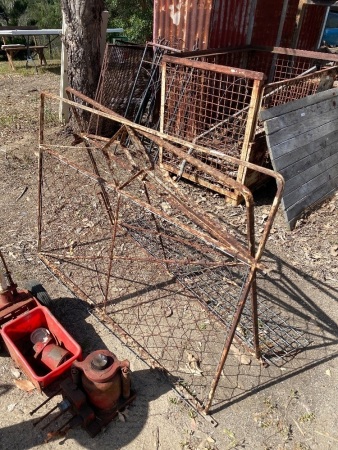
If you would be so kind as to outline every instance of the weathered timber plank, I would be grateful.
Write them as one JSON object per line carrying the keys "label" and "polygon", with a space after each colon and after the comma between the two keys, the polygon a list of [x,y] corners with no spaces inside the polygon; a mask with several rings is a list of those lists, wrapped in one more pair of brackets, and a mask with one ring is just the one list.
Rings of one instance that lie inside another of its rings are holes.
{"label": "weathered timber plank", "polygon": [[338,89],[331,89],[291,103],[287,105],[286,112],[282,116],[283,107],[270,108],[269,113],[269,119],[264,123],[269,151],[274,169],[278,171],[285,177],[285,187],[282,202],[286,219],[291,229],[296,221],[305,209],[323,200],[337,190],[338,186],[338,99],[337,95]]}
{"label": "weathered timber plank", "polygon": [[281,156],[273,160],[273,166],[275,170],[280,172],[286,179],[291,178],[297,173],[300,173],[301,170],[305,170],[312,165],[316,164],[323,159],[325,159],[337,152],[338,144],[338,131],[333,131],[325,137],[315,140],[311,143],[300,147],[295,151]]}
{"label": "weathered timber plank", "polygon": [[330,167],[326,167],[322,172],[318,174],[314,177],[309,179],[305,177],[303,184],[300,184],[297,189],[293,189],[292,191],[285,195],[283,195],[283,203],[285,208],[287,209],[291,207],[299,201],[299,199],[305,199],[306,197],[310,197],[317,191],[318,187],[330,182],[330,180],[336,176],[338,172],[338,165],[336,164]]}
{"label": "weathered timber plank", "polygon": [[296,189],[323,172],[338,164],[338,158],[337,143],[336,143],[325,149],[326,158],[322,153],[318,152],[300,160],[284,169],[279,171],[287,181],[284,192],[284,196]]}
{"label": "weathered timber plank", "polygon": [[307,115],[313,115],[324,123],[329,120],[324,119],[319,116],[322,115],[326,115],[327,118],[327,113],[338,114],[337,110],[338,98],[334,98],[327,101],[310,105],[299,110],[293,111],[287,114],[275,118],[269,119],[269,134],[272,135],[277,132],[279,132],[283,129],[300,123],[306,121]]}
{"label": "weathered timber plank", "polygon": [[335,98],[337,98],[338,94],[338,88],[334,88],[323,92],[318,93],[314,95],[308,96],[301,99],[292,101],[286,104],[267,109],[260,112],[260,120],[264,121],[287,114],[289,113],[311,105]]}
{"label": "weathered timber plank", "polygon": [[[302,116],[302,112],[299,113],[299,122],[295,124],[285,127],[280,128],[280,130],[272,134],[269,134],[269,140],[271,146],[276,146],[289,140],[294,138],[295,136],[302,140],[303,138],[303,134],[309,132],[309,122],[308,117],[311,121],[311,129],[314,134],[317,129],[323,126],[331,124],[333,122],[337,123],[338,117],[338,108],[335,108],[334,110],[323,113],[313,114],[306,116]],[[321,133],[321,130],[318,130],[319,134]]]}
{"label": "weathered timber plank", "polygon": [[330,195],[337,190],[338,180],[338,176],[334,177],[320,186],[309,196],[301,199],[296,203],[287,209],[285,211],[288,222],[291,222],[292,220],[296,220],[305,209],[318,203],[326,198]]}
{"label": "weathered timber plank", "polygon": [[311,123],[310,119],[308,124],[309,128],[308,131],[297,135],[297,131],[295,132],[295,136],[290,139],[288,135],[288,140],[279,144],[275,145],[273,143],[270,139],[270,137],[267,133],[267,141],[270,148],[274,147],[274,157],[277,158],[285,154],[293,152],[294,150],[298,150],[299,147],[307,145],[318,139],[323,138],[327,135],[338,130],[338,119],[336,119],[330,122],[329,122],[314,129],[311,128]]}

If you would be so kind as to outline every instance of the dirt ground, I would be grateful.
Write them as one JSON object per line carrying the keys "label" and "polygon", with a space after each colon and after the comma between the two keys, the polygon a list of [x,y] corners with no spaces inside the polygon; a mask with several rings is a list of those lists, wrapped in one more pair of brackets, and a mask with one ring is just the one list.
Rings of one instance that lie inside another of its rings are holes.
{"label": "dirt ground", "polygon": [[[283,449],[301,450],[310,449],[338,449],[338,361],[336,357],[338,349],[338,196],[329,199],[303,217],[292,232],[287,231],[282,212],[278,213],[263,259],[270,269],[267,274],[260,276],[258,288],[282,308],[291,322],[306,334],[309,344],[291,360],[282,365],[264,367],[252,357],[245,359],[237,358],[235,374],[236,392],[213,406],[211,412],[218,425],[214,427],[179,399],[165,380],[155,371],[150,370],[147,365],[89,313],[86,305],[76,298],[49,273],[36,256],[38,102],[40,89],[58,93],[59,76],[48,70],[42,73],[13,73],[0,75],[0,209],[1,224],[0,245],[16,282],[21,285],[31,278],[40,280],[57,303],[56,316],[87,353],[103,346],[113,351],[120,359],[129,359],[133,373],[132,381],[138,396],[126,413],[110,424],[100,435],[92,439],[81,429],[72,430],[64,437],[45,442],[46,430],[33,426],[33,421],[48,410],[46,406],[34,417],[28,413],[46,398],[35,390],[28,392],[17,386],[19,380],[26,378],[15,369],[10,358],[3,352],[0,358],[0,449],[58,448],[61,444],[64,449],[95,448],[152,450],[199,449],[221,450],[243,448],[252,450]],[[261,193],[257,198],[256,212],[261,225],[265,221],[267,204]],[[50,120],[50,126],[58,126],[56,114]],[[235,215],[236,208],[228,207],[229,215]],[[221,203],[215,196],[215,207]]]}

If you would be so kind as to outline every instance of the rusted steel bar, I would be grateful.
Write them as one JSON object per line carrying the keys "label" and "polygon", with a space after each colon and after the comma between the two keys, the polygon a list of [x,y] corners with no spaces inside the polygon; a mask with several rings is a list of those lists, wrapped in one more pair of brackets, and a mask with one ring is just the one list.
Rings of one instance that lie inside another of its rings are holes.
{"label": "rusted steel bar", "polygon": [[330,53],[311,51],[298,49],[278,47],[253,46],[249,48],[252,50],[266,52],[275,53],[283,55],[293,56],[324,61],[329,61],[338,62],[338,55]]}
{"label": "rusted steel bar", "polygon": [[236,330],[240,320],[248,295],[249,294],[256,271],[256,267],[251,267],[250,272],[244,287],[238,304],[236,313],[233,319],[232,324],[227,337],[218,365],[214,378],[212,382],[211,387],[206,404],[204,406],[204,412],[208,414],[211,406],[220,377],[232,343],[235,335]]}
{"label": "rusted steel bar", "polygon": [[[169,264],[178,265],[195,265],[204,266],[209,268],[230,267],[234,267],[245,264],[242,262],[222,262],[224,261],[216,262],[210,262],[203,260],[179,259],[159,258],[151,256],[145,258],[129,256],[118,256],[114,255],[114,261],[146,262],[153,263]],[[46,252],[40,253],[46,257],[58,258],[67,261],[83,261],[87,260],[91,261],[104,260],[108,257],[100,256],[84,257],[80,256],[68,255],[57,254]],[[156,235],[162,235],[162,233],[156,233]],[[189,242],[189,246],[193,245]]]}
{"label": "rusted steel bar", "polygon": [[[160,232],[160,228],[156,217],[153,213],[151,216],[154,223],[155,223],[155,227],[157,232],[156,236],[158,237],[163,254],[163,255],[166,259],[166,253],[165,248],[163,242],[162,235]],[[143,186],[148,202],[150,203],[150,198],[146,183],[144,181]],[[168,263],[169,262],[165,261],[165,265],[168,272]]]}
{"label": "rusted steel bar", "polygon": [[45,96],[42,92],[40,96],[39,119],[39,145],[38,168],[38,226],[38,232],[37,247],[38,253],[41,249],[41,242],[42,220],[42,161],[42,153],[41,146],[44,142],[44,124],[45,116],[44,118],[45,106]]}
{"label": "rusted steel bar", "polygon": [[94,158],[90,147],[89,142],[85,141],[88,155],[92,165],[94,172],[97,176],[99,181],[99,186],[107,214],[112,225],[113,223],[113,215],[109,197],[105,189],[104,183],[102,182],[101,181],[101,175],[97,165],[96,162],[95,158]]}
{"label": "rusted steel bar", "polygon": [[[106,188],[109,188],[120,193],[145,209],[163,218],[169,222],[174,224],[197,237],[208,244],[214,245],[226,253],[250,265],[252,264],[256,265],[256,261],[247,250],[242,247],[241,244],[235,242],[235,247],[231,246],[225,239],[224,237],[219,241],[211,237],[203,231],[201,232],[186,225],[177,220],[173,217],[169,215],[123,190],[120,190],[110,183],[106,183]],[[49,153],[60,161],[68,166],[72,167],[80,173],[84,174],[85,176],[98,182],[98,177],[94,174],[78,166],[63,156],[56,153],[44,146],[44,151]],[[224,235],[232,241],[233,238],[224,230]],[[264,265],[259,263],[258,266],[262,269],[264,269]],[[196,160],[191,157],[190,156],[191,160]],[[217,234],[221,234],[217,230]]]}
{"label": "rusted steel bar", "polygon": [[114,220],[113,225],[112,235],[111,246],[109,261],[108,271],[107,275],[106,288],[104,295],[104,313],[106,313],[106,305],[108,297],[109,291],[110,279],[111,277],[112,265],[114,257],[115,244],[118,225],[119,216],[119,212],[121,203],[121,197],[119,193],[117,196],[117,201]]}
{"label": "rusted steel bar", "polygon": [[209,70],[213,72],[234,76],[238,76],[244,78],[256,80],[265,80],[266,77],[264,73],[238,68],[237,68],[199,61],[195,61],[190,59],[171,56],[167,55],[163,57],[163,61],[167,63],[176,64],[183,66],[204,70]]}

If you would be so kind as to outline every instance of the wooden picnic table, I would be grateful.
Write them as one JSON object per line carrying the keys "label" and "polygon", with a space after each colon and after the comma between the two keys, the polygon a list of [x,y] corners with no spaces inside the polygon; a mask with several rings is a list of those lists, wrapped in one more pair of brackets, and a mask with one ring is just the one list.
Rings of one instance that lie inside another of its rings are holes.
{"label": "wooden picnic table", "polygon": [[[47,65],[47,61],[45,57],[44,51],[49,45],[39,45],[36,38],[39,36],[61,35],[61,29],[38,29],[35,27],[27,27],[23,29],[23,27],[9,28],[11,27],[0,27],[0,35],[3,41],[1,48],[6,54],[9,64],[13,70],[15,70],[14,61],[13,61],[15,54],[22,50],[26,50],[27,58],[26,66],[31,59],[34,63],[34,56],[37,55],[41,65]],[[27,43],[26,44],[17,44],[9,43],[8,39],[17,36],[25,36]],[[34,45],[28,45],[31,37],[34,41]]]}

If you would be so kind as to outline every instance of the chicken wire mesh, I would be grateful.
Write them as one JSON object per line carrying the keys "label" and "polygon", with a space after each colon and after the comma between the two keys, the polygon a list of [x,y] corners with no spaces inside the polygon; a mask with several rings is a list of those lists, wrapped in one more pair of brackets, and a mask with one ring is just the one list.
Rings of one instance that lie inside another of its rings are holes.
{"label": "chicken wire mesh", "polygon": [[[154,167],[136,134],[146,131],[140,126],[135,130],[126,119],[120,118],[120,122],[125,124],[116,138],[102,143],[82,133],[83,142],[73,145],[66,142],[45,142],[42,119],[40,139],[39,255],[51,271],[77,295],[91,304],[95,315],[151,365],[165,370],[189,401],[208,412],[212,402],[220,402],[237,391],[238,365],[231,346],[234,335],[238,341],[257,351],[256,324],[264,359],[279,361],[305,344],[306,340],[300,331],[289,326],[267,298],[259,302],[259,322],[257,318],[255,272],[259,257],[252,257],[250,233],[237,238],[233,231],[228,231],[224,221],[212,216],[184,195],[159,167]],[[267,222],[271,224],[278,204],[277,200]],[[258,256],[264,247],[263,241],[259,246]],[[194,165],[194,159],[190,156],[189,164]],[[117,122],[117,116],[112,116],[110,120]],[[167,143],[163,140],[164,147],[169,148]],[[124,145],[129,140],[133,145]]]}

